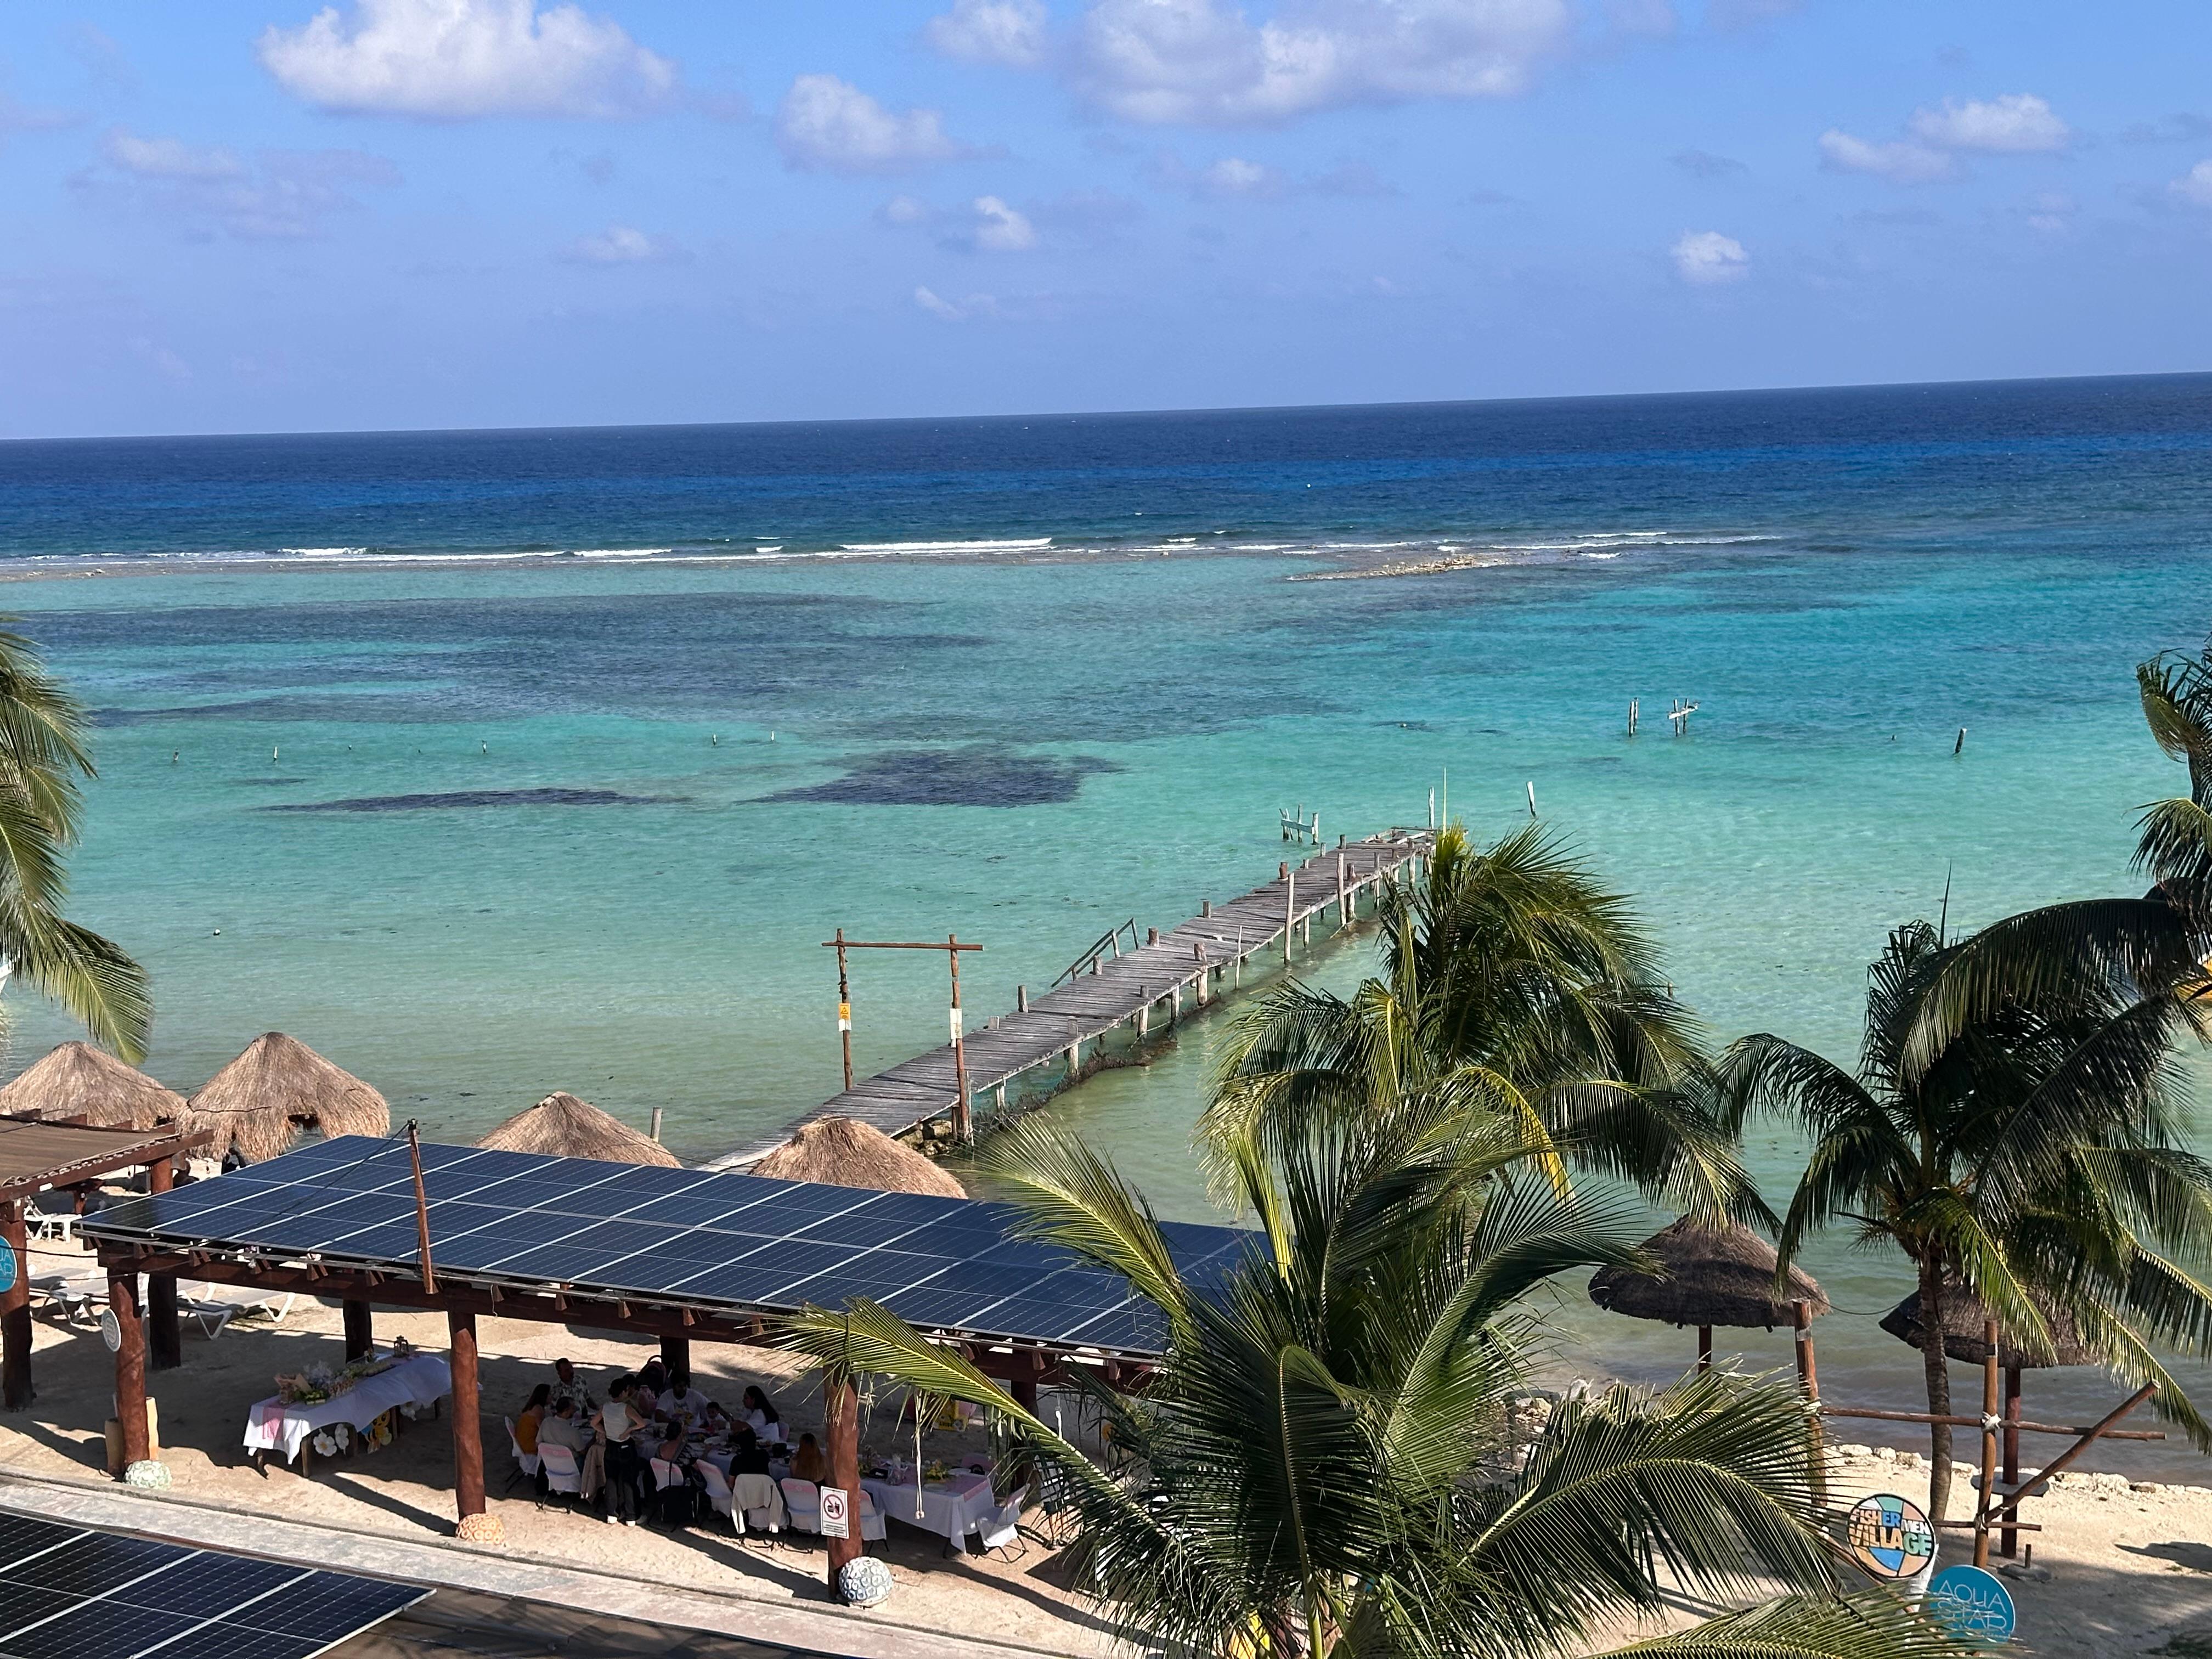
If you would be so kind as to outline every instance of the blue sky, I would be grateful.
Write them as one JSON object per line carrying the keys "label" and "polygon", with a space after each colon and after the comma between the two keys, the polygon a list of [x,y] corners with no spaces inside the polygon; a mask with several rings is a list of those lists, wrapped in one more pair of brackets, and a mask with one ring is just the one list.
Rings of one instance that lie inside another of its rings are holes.
{"label": "blue sky", "polygon": [[196,0],[188,5],[12,0],[0,38],[0,432],[8,435],[671,422],[1370,401],[2212,368],[2205,278],[2212,245],[2212,10],[2153,0],[2106,7],[1948,0],[957,0],[913,4],[480,0]]}

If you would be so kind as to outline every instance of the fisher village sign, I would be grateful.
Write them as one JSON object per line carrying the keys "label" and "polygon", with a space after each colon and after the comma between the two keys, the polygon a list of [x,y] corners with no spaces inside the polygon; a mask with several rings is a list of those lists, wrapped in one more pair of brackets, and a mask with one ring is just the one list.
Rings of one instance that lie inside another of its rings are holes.
{"label": "fisher village sign", "polygon": [[1924,1512],[1910,1500],[1893,1494],[1876,1493],[1860,1499],[1847,1514],[1846,1540],[1856,1560],[1870,1573],[1887,1579],[1911,1577],[1931,1565],[1936,1555],[1936,1536]]}

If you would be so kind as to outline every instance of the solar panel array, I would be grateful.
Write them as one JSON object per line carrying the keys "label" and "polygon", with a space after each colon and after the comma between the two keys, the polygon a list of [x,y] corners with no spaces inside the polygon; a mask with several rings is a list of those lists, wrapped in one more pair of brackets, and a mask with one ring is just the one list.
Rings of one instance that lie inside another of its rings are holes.
{"label": "solar panel array", "polygon": [[92,1531],[21,1516],[0,1513],[0,1655],[10,1659],[307,1659],[426,1598],[423,1589]]}
{"label": "solar panel array", "polygon": [[[718,1311],[784,1312],[870,1297],[921,1328],[1058,1347],[1155,1355],[1164,1340],[1164,1319],[1121,1279],[1047,1243],[1011,1237],[1015,1212],[1005,1205],[691,1170],[635,1165],[425,1143],[422,1149],[434,1270],[468,1281],[621,1297]],[[125,1200],[86,1219],[81,1231],[100,1242],[145,1242],[413,1272],[417,1263],[416,1208],[407,1146],[399,1141],[351,1137],[309,1143],[274,1160],[163,1194]],[[1244,1255],[1253,1236],[1234,1228],[1169,1223],[1162,1229],[1186,1278],[1201,1287],[1218,1283]]]}

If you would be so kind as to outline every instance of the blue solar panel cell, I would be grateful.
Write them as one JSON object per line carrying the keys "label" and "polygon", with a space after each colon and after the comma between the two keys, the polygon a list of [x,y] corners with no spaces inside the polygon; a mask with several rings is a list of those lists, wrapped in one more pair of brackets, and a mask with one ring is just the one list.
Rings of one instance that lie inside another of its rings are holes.
{"label": "blue solar panel cell", "polygon": [[121,1608],[104,1601],[80,1601],[70,1610],[30,1628],[0,1636],[0,1651],[21,1659],[110,1659],[144,1652],[190,1631],[198,1620],[139,1608]]}
{"label": "blue solar panel cell", "polygon": [[82,1595],[96,1595],[173,1560],[176,1547],[151,1541],[88,1532],[52,1552],[9,1569],[8,1581]]}
{"label": "blue solar panel cell", "polygon": [[[77,1604],[80,1598],[67,1592],[15,1583],[0,1583],[0,1634],[45,1621]],[[11,1650],[0,1644],[0,1653]]]}
{"label": "blue solar panel cell", "polygon": [[211,1619],[309,1575],[310,1569],[206,1553],[198,1553],[180,1558],[153,1575],[114,1591],[106,1599],[136,1607],[145,1607],[199,1619]]}

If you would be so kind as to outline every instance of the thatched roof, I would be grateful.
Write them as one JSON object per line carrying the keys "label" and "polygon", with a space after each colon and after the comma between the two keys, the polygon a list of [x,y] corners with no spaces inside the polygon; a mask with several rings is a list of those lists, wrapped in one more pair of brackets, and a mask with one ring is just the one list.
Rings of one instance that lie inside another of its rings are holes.
{"label": "thatched roof", "polygon": [[57,1119],[82,1116],[90,1126],[149,1130],[163,1120],[181,1120],[186,1107],[182,1097],[112,1055],[80,1040],[62,1043],[0,1090],[0,1115]]}
{"label": "thatched roof", "polygon": [[[2013,1333],[2000,1327],[1999,1360],[2002,1367],[2040,1368],[2099,1364],[2098,1357],[2081,1343],[2072,1319],[2039,1297],[2033,1297],[2057,1344],[2016,1342]],[[1955,1281],[1948,1285],[1944,1298],[1945,1352],[1951,1359],[1970,1364],[1982,1364],[1985,1357],[1984,1322],[1990,1316],[1980,1299]],[[1882,1329],[1917,1349],[1923,1346],[1919,1293],[1917,1288],[1879,1322]]]}
{"label": "thatched roof", "polygon": [[788,1141],[749,1167],[751,1174],[787,1180],[956,1198],[968,1195],[958,1182],[933,1161],[865,1123],[841,1116],[825,1116],[803,1125]]}
{"label": "thatched roof", "polygon": [[1618,1267],[1603,1268],[1591,1279],[1589,1294],[1597,1306],[1636,1317],[1663,1321],[1680,1326],[1765,1327],[1792,1323],[1791,1298],[1802,1297],[1815,1316],[1827,1311],[1829,1301],[1815,1280],[1794,1265],[1790,1272],[1790,1295],[1778,1297],[1774,1282],[1778,1257],[1769,1244],[1739,1223],[1717,1231],[1703,1228],[1685,1217],[1659,1232],[1640,1247],[1661,1263],[1660,1276],[1644,1275]]}
{"label": "thatched roof", "polygon": [[220,1160],[234,1147],[247,1162],[260,1162],[282,1153],[302,1127],[319,1127],[327,1137],[351,1134],[386,1135],[390,1130],[389,1108],[379,1091],[281,1032],[263,1034],[188,1099],[185,1119],[190,1128],[214,1130],[214,1140],[205,1155]]}
{"label": "thatched roof", "polygon": [[676,1167],[680,1161],[660,1145],[593,1105],[564,1091],[556,1091],[500,1124],[476,1143],[483,1147],[562,1157]]}

